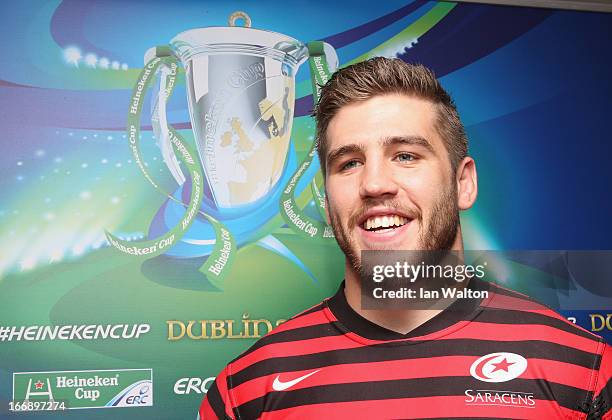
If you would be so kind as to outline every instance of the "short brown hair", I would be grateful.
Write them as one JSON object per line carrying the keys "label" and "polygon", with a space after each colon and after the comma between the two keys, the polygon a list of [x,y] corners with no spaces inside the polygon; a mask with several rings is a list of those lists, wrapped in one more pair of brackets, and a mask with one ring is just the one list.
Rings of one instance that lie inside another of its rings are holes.
{"label": "short brown hair", "polygon": [[376,57],[338,70],[322,88],[320,100],[316,106],[313,115],[316,120],[317,149],[324,176],[326,169],[326,156],[328,149],[326,134],[329,123],[342,107],[355,102],[364,101],[376,96],[390,94],[403,94],[431,101],[437,108],[436,128],[444,142],[450,158],[452,170],[456,171],[460,161],[467,156],[468,148],[467,137],[453,100],[440,84],[431,70],[421,65],[408,64],[399,59],[392,59],[381,57]]}

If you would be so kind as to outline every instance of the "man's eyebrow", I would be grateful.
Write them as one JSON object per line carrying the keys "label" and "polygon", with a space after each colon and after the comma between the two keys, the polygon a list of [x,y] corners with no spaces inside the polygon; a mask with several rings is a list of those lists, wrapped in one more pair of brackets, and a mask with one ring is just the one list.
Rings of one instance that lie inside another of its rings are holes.
{"label": "man's eyebrow", "polygon": [[[413,145],[425,147],[430,153],[435,153],[431,144],[428,140],[420,136],[394,136],[382,138],[379,143],[382,148],[394,145]],[[365,147],[359,144],[348,144],[332,150],[327,154],[327,164],[331,166],[335,161],[348,154],[360,153],[364,153]]]}
{"label": "man's eyebrow", "polygon": [[421,146],[427,149],[430,153],[435,153],[431,144],[428,140],[423,137],[419,136],[395,136],[391,137],[387,137],[381,140],[379,144],[383,147],[386,147],[394,145],[410,145]]}
{"label": "man's eyebrow", "polygon": [[361,145],[355,144],[351,144],[347,145],[331,150],[327,157],[327,164],[331,166],[333,162],[337,160],[343,156],[349,154],[357,153],[361,153],[365,150]]}

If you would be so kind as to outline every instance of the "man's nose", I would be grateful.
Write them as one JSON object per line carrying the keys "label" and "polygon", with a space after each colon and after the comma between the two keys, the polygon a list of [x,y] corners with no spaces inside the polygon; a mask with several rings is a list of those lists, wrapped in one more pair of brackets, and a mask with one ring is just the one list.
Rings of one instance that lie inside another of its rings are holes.
{"label": "man's nose", "polygon": [[361,173],[360,195],[364,198],[380,197],[386,195],[395,196],[398,192],[398,187],[393,177],[391,169],[382,163],[378,162],[366,162]]}

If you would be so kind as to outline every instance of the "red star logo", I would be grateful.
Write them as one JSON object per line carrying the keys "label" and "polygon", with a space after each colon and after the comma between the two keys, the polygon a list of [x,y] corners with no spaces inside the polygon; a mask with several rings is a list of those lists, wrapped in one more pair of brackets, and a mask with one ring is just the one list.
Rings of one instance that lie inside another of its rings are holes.
{"label": "red star logo", "polygon": [[495,366],[495,368],[491,373],[495,372],[499,370],[503,370],[507,372],[509,372],[508,367],[514,364],[515,364],[515,362],[511,362],[509,363],[505,357],[501,362],[497,363],[492,363],[493,366]]}
{"label": "red star logo", "polygon": [[44,385],[44,383],[39,380],[35,383],[35,387],[38,391],[38,389],[42,389]]}

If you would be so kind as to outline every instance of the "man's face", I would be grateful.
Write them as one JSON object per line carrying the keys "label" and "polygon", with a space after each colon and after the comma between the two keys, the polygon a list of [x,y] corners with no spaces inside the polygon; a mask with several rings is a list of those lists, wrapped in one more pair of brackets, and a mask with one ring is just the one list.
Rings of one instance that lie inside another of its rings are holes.
{"label": "man's face", "polygon": [[394,94],[375,97],[343,107],[331,121],[327,131],[328,147],[326,184],[328,217],[339,244],[354,268],[360,268],[360,250],[417,250],[450,249],[457,236],[458,222],[457,187],[447,150],[434,126],[436,111],[434,105],[425,100],[404,95]]}

